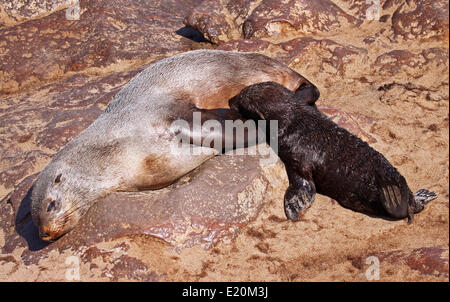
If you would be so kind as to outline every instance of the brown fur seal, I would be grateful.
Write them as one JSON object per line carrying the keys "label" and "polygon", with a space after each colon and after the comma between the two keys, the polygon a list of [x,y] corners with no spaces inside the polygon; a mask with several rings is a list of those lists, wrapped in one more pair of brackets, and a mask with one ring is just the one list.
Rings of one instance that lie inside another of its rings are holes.
{"label": "brown fur seal", "polygon": [[414,214],[423,210],[425,204],[436,197],[435,193],[422,189],[413,196],[405,179],[388,161],[385,157],[360,139],[337,125],[316,109],[305,104],[300,97],[277,83],[267,82],[249,86],[229,101],[231,108],[240,112],[244,118],[274,120],[278,120],[278,144],[279,156],[285,165],[290,184],[285,194],[284,201],[285,213],[290,220],[297,221],[300,213],[312,205],[316,192],[333,198],[346,208],[374,215],[391,217],[397,219],[408,217],[411,223]]}
{"label": "brown fur seal", "polygon": [[39,175],[32,192],[32,217],[40,232],[40,237],[45,240],[54,240],[72,229],[84,213],[101,197],[113,191],[130,191],[161,188],[170,184],[218,153],[216,149],[192,145],[188,148],[201,148],[202,154],[196,156],[190,152],[179,154],[170,154],[171,147],[175,142],[175,133],[170,128],[172,121],[179,119],[190,120],[193,112],[205,112],[204,118],[221,121],[241,118],[229,109],[216,109],[228,107],[228,100],[246,86],[263,81],[275,81],[300,95],[311,104],[319,97],[318,89],[303,77],[286,66],[264,55],[253,53],[239,53],[211,50],[198,50],[184,53],[164,59],[152,65],[133,78],[115,97],[96,121],[59,151]]}

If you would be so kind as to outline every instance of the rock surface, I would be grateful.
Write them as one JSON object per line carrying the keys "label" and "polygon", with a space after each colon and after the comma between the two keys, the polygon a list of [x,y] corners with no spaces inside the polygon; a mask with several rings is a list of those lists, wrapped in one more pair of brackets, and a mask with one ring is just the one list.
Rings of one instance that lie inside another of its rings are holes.
{"label": "rock surface", "polygon": [[57,11],[65,9],[71,7],[79,1],[77,0],[18,0],[16,1],[0,1],[0,28],[12,26],[33,19],[39,18]]}
{"label": "rock surface", "polygon": [[18,26],[2,29],[0,37],[0,51],[1,55],[0,66],[0,93],[12,93],[45,84],[75,74],[101,75],[120,70],[127,70],[154,60],[189,48],[188,43],[183,43],[174,31],[180,28],[183,15],[180,10],[185,10],[199,1],[191,0],[182,5],[172,1],[107,1],[81,0],[80,5],[81,14],[79,20],[68,20],[64,9],[42,18],[31,20]]}
{"label": "rock surface", "polygon": [[392,17],[392,25],[393,31],[396,36],[400,36],[404,39],[443,39],[448,38],[449,32],[449,5],[447,1],[437,1],[413,0],[402,3],[400,7],[395,11]]}
{"label": "rock surface", "polygon": [[[80,20],[67,20],[66,9],[72,1],[42,1],[0,2],[0,280],[52,281],[69,280],[67,273],[73,262],[78,266],[81,280],[204,281],[352,281],[366,281],[369,257],[374,256],[380,261],[380,281],[448,281],[449,176],[448,103],[448,1],[381,0],[378,8],[364,1],[346,0],[284,1],[261,0],[180,1],[80,1]],[[439,195],[409,226],[403,221],[387,221],[346,210],[328,198],[318,195],[314,204],[297,223],[287,222],[281,205],[288,181],[282,164],[261,165],[256,156],[223,156],[214,158],[170,187],[153,192],[115,193],[98,202],[72,232],[50,245],[39,240],[29,215],[29,191],[37,175],[59,149],[94,121],[119,89],[141,70],[161,58],[196,48],[214,48],[235,51],[256,51],[276,58],[310,79],[320,90],[319,108],[333,120],[368,142],[390,160],[406,178],[412,190],[426,187]],[[185,26],[196,28],[201,34]]]}

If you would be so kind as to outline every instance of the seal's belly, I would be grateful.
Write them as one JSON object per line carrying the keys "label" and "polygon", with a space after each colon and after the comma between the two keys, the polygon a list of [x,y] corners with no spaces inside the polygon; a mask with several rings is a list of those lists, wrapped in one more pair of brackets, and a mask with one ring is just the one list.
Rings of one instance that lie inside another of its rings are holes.
{"label": "seal's belly", "polygon": [[200,147],[190,145],[176,150],[172,150],[164,154],[159,154],[151,153],[144,157],[131,182],[131,189],[140,191],[145,190],[153,190],[162,188],[171,184],[184,175],[188,173],[203,163],[217,154],[216,150],[210,148]]}

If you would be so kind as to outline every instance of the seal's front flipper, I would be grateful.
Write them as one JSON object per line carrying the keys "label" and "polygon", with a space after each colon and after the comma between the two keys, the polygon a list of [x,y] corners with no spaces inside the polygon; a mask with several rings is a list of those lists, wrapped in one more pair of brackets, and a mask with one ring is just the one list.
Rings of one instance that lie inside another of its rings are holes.
{"label": "seal's front flipper", "polygon": [[320,96],[320,92],[316,86],[308,82],[309,83],[304,83],[296,90],[295,94],[297,97],[297,99],[310,105],[314,105],[317,100]]}
{"label": "seal's front flipper", "polygon": [[400,219],[408,216],[408,202],[411,194],[407,186],[405,185],[403,190],[396,184],[387,184],[381,187],[380,198],[382,205],[387,212],[394,218]]}
{"label": "seal's front flipper", "polygon": [[421,189],[415,193],[414,194],[414,212],[415,214],[420,212],[424,209],[425,205],[429,203],[431,201],[437,198],[437,197],[436,193],[430,191],[425,189]]}
{"label": "seal's front flipper", "polygon": [[312,204],[315,198],[316,189],[314,183],[305,179],[297,177],[294,182],[290,184],[285,194],[284,199],[284,207],[287,218],[293,221],[298,221],[301,212],[309,208]]}

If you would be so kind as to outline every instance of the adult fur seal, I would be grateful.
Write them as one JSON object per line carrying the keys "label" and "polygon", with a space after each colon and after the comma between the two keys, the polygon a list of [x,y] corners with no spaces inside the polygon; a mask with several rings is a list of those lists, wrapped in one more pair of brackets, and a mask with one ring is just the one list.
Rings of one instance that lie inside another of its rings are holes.
{"label": "adult fur seal", "polygon": [[388,161],[385,157],[360,139],[337,125],[316,109],[302,102],[301,97],[273,81],[248,86],[229,101],[230,107],[240,112],[244,118],[278,120],[278,144],[279,156],[285,165],[290,184],[284,196],[284,206],[286,215],[290,220],[297,221],[300,213],[312,205],[316,192],[331,197],[347,208],[364,213],[398,219],[407,217],[410,223],[414,214],[422,211],[426,203],[435,198],[436,194],[423,189],[412,195],[405,179]]}
{"label": "adult fur seal", "polygon": [[[120,90],[96,121],[59,151],[39,175],[32,192],[32,219],[39,229],[41,239],[54,240],[72,229],[87,210],[101,197],[113,191],[131,191],[160,188],[170,184],[219,152],[214,146],[206,147],[190,145],[185,152],[174,154],[170,153],[172,145],[177,143],[176,134],[170,127],[173,121],[180,119],[191,121],[193,112],[203,112],[203,119],[214,119],[220,121],[241,119],[239,115],[228,109],[216,109],[228,107],[228,100],[245,87],[258,82],[269,81],[277,82],[300,95],[311,104],[320,96],[317,88],[306,79],[286,66],[266,56],[254,53],[237,53],[209,50],[198,50],[184,53],[162,60],[145,69]],[[201,148],[200,156],[190,151],[194,148]],[[212,133],[219,136],[223,133]]]}

